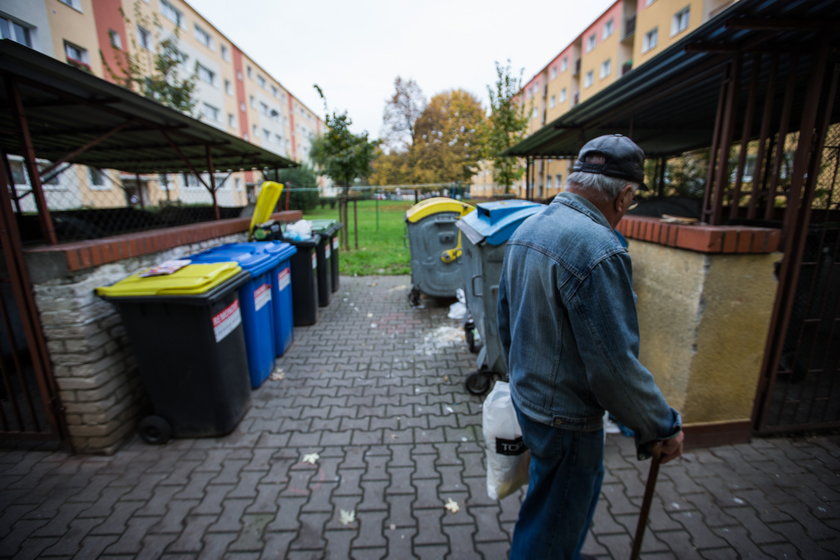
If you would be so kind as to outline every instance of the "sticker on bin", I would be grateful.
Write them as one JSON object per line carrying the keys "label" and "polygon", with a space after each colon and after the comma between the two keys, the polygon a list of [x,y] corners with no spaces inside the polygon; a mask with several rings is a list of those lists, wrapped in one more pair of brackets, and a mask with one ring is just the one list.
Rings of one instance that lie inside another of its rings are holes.
{"label": "sticker on bin", "polygon": [[282,291],[288,287],[291,283],[290,267],[287,267],[278,273],[278,290]]}
{"label": "sticker on bin", "polygon": [[232,303],[213,317],[212,320],[216,342],[220,342],[228,335],[236,329],[241,323],[241,316],[238,298]]}
{"label": "sticker on bin", "polygon": [[339,242],[337,237],[336,237],[332,239],[332,246],[334,250],[338,250],[339,248]]}
{"label": "sticker on bin", "polygon": [[254,290],[254,298],[255,310],[258,311],[265,305],[271,301],[271,288],[270,284],[263,284]]}
{"label": "sticker on bin", "polygon": [[331,248],[329,244],[328,243],[325,247],[325,258],[328,259],[331,257]]}
{"label": "sticker on bin", "polygon": [[312,255],[312,268],[314,271],[317,267],[317,256],[314,251]]}

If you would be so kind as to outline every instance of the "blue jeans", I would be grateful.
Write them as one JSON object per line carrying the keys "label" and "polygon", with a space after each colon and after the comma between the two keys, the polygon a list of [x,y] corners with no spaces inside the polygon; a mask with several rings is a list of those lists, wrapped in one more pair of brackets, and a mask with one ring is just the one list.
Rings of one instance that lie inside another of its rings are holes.
{"label": "blue jeans", "polygon": [[557,428],[531,419],[517,410],[524,441],[531,450],[530,477],[528,492],[522,504],[514,531],[510,556],[510,560],[547,560],[552,559],[577,560],[592,522],[604,474],[603,456],[604,452],[604,430],[588,431],[577,431]]}

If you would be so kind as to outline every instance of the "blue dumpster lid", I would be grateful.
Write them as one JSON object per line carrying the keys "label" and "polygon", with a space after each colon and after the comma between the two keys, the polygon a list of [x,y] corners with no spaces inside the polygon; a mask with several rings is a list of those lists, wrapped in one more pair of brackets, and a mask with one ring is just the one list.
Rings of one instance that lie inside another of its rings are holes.
{"label": "blue dumpster lid", "polygon": [[[261,247],[265,252],[274,256],[279,261],[287,260],[297,253],[297,248],[289,243],[276,241],[259,242],[259,244],[265,247]],[[242,244],[231,244],[234,245],[246,245],[249,243],[244,243]]]}
{"label": "blue dumpster lid", "polygon": [[506,200],[476,204],[476,211],[462,217],[456,224],[472,243],[477,245],[483,243],[496,246],[505,243],[521,223],[527,218],[545,207],[541,204],[523,200]]}
{"label": "blue dumpster lid", "polygon": [[253,276],[261,274],[278,264],[280,260],[278,252],[274,252],[267,246],[275,243],[261,242],[249,242],[247,243],[233,243],[222,245],[188,257],[194,263],[234,262],[239,264],[242,269],[248,272]]}

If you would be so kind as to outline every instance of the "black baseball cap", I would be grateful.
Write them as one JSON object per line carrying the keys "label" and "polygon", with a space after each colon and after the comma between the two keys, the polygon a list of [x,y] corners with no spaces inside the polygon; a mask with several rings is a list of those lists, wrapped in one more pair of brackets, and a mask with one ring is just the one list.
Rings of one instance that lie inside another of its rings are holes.
{"label": "black baseball cap", "polygon": [[[642,149],[628,137],[620,134],[612,134],[598,137],[587,142],[580,150],[578,158],[573,167],[573,171],[607,175],[605,176],[623,179],[639,184],[640,190],[648,190],[644,182],[644,163],[645,155]],[[593,154],[600,154],[606,159],[603,164],[589,163],[585,162],[586,157]]]}

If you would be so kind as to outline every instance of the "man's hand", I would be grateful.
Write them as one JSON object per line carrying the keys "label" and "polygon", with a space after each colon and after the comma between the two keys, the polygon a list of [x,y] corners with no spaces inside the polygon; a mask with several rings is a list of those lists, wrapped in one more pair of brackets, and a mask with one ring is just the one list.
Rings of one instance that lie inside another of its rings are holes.
{"label": "man's hand", "polygon": [[683,452],[683,447],[684,433],[682,430],[673,437],[667,440],[662,441],[659,445],[660,449],[661,464],[666,463],[681,456]]}

